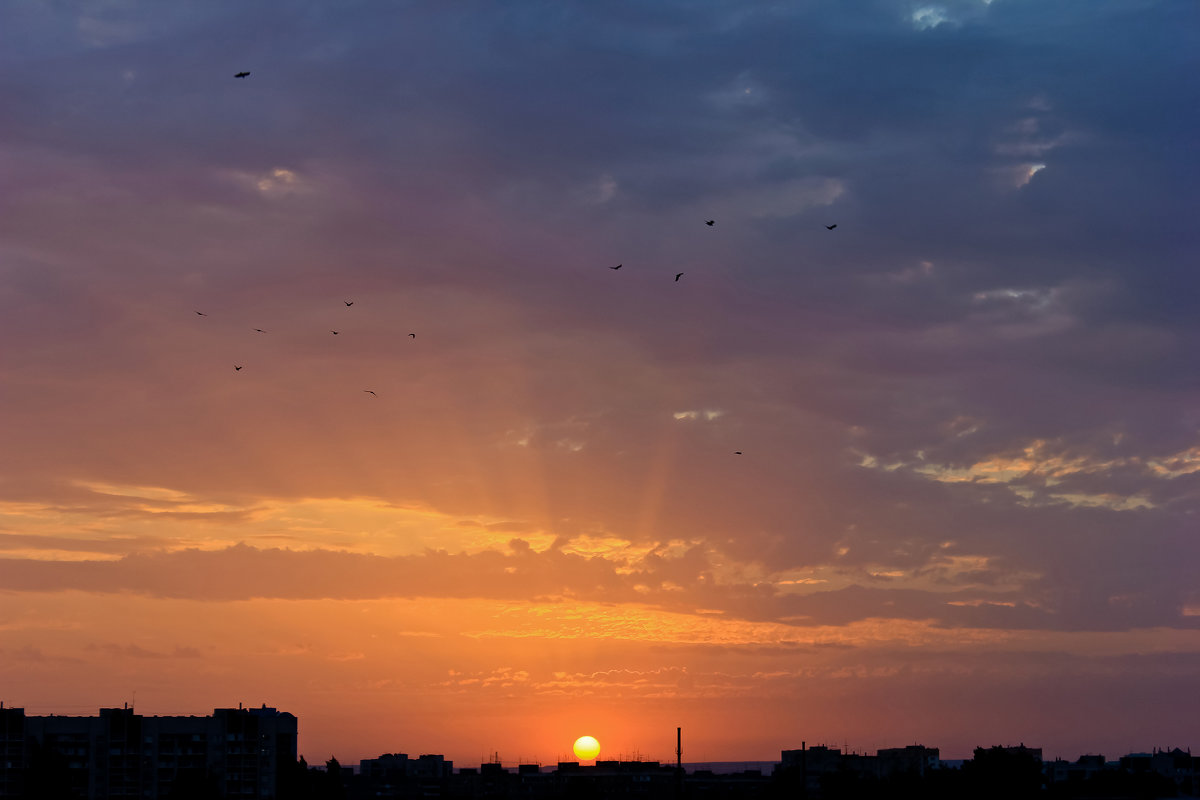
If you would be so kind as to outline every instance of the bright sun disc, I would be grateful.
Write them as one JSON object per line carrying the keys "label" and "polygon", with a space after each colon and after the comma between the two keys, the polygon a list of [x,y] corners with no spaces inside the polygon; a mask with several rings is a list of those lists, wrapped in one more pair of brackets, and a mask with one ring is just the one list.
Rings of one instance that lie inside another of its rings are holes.
{"label": "bright sun disc", "polygon": [[598,755],[600,751],[600,746],[598,741],[592,736],[582,736],[575,741],[573,748],[574,753],[577,758],[582,761],[594,760]]}

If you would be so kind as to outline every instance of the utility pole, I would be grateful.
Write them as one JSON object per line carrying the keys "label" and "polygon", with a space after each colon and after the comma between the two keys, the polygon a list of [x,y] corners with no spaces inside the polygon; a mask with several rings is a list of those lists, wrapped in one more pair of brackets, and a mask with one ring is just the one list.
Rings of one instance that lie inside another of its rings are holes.
{"label": "utility pole", "polygon": [[682,763],[681,727],[677,727],[677,740],[676,755],[677,759],[676,774],[676,791],[675,795],[678,800],[682,800],[683,794],[683,779],[684,775]]}

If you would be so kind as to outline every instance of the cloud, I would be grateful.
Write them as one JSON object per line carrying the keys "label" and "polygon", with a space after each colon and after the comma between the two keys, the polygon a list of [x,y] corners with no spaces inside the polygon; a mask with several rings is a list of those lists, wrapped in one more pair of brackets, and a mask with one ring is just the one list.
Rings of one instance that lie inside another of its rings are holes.
{"label": "cloud", "polygon": [[[986,569],[860,571],[858,576],[884,583],[876,588],[850,583],[839,588],[781,592],[771,584],[720,580],[716,566],[696,547],[671,555],[659,549],[639,555],[610,549],[573,551],[553,547],[539,552],[517,539],[510,555],[489,551],[470,555],[431,551],[422,555],[387,557],[324,550],[298,551],[253,548],[245,545],[214,551],[191,550],[127,555],[117,561],[69,562],[0,560],[0,570],[10,591],[45,591],[132,592],[153,597],[229,601],[257,598],[310,599],[370,599],[394,597],[486,598],[509,601],[533,598],[572,598],[586,602],[633,603],[684,614],[726,614],[732,618],[804,626],[841,625],[869,619],[930,620],[949,627],[1026,629],[1111,630],[1159,626],[1196,627],[1200,622],[1183,614],[1177,588],[1137,589],[1096,598],[1067,591],[1038,575],[1021,578],[1013,589],[992,586],[1005,572]],[[912,577],[928,588],[885,585],[898,577]]]}
{"label": "cloud", "polygon": [[203,658],[203,654],[196,647],[177,645],[169,652],[146,648],[134,643],[121,644],[117,643],[90,643],[83,648],[89,653],[100,654],[119,659],[127,658],[146,659],[182,658],[189,659]]}
{"label": "cloud", "polygon": [[936,27],[948,22],[949,18],[944,8],[937,6],[923,6],[912,12],[911,19],[914,26],[919,30],[924,30]]}

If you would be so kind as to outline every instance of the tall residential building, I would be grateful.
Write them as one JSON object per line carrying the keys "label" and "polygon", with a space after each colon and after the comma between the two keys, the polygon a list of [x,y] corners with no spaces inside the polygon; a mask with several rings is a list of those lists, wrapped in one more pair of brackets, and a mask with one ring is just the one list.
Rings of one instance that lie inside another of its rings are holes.
{"label": "tall residential building", "polygon": [[101,708],[97,717],[27,716],[21,708],[0,708],[0,798],[41,797],[95,800],[122,798],[163,799],[189,792],[202,796],[272,800],[280,797],[280,785],[296,769],[298,724],[295,715],[265,706],[258,708],[215,709],[211,716],[141,716],[129,708]]}

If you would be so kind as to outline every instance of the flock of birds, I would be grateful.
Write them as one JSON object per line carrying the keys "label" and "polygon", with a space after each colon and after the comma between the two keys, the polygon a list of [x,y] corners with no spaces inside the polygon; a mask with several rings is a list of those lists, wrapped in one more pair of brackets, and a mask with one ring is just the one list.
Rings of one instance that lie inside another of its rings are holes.
{"label": "flock of birds", "polygon": [[[251,75],[250,71],[239,71],[233,75],[238,79],[244,79]],[[703,223],[709,227],[715,227],[716,219],[708,219]],[[674,275],[674,281],[678,282],[685,273],[680,271]],[[343,300],[344,305],[348,308],[354,306],[354,300]],[[243,371],[244,365],[233,364],[235,372]],[[370,389],[361,390],[374,397],[378,397],[377,393]],[[837,223],[824,226],[828,231],[837,228]],[[623,263],[608,268],[612,270],[619,270],[623,267]],[[208,316],[205,312],[197,310],[195,314],[203,317]],[[265,333],[265,329],[259,328],[254,328],[254,332]],[[339,335],[341,331],[335,330],[330,330],[331,335]],[[743,455],[742,451],[734,451],[734,455]],[[415,339],[416,333],[409,333],[408,336]]]}
{"label": "flock of birds", "polygon": [[[245,365],[235,363],[232,368],[237,372],[242,371]],[[350,300],[344,300],[343,302],[346,308],[350,308],[354,305],[354,301]],[[204,317],[210,316],[205,312],[197,310],[194,312],[197,316]],[[267,333],[265,329],[255,327],[251,330],[258,333]],[[378,396],[374,390],[365,389],[363,391],[377,397]],[[340,335],[341,331],[330,329],[331,335]],[[414,339],[416,338],[416,333],[409,333],[408,336]],[[239,73],[236,77],[243,77],[243,73]]]}

